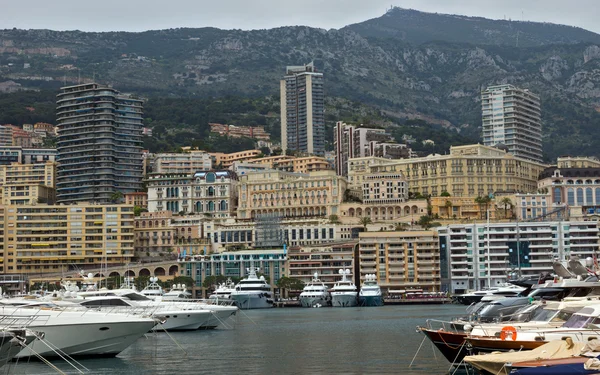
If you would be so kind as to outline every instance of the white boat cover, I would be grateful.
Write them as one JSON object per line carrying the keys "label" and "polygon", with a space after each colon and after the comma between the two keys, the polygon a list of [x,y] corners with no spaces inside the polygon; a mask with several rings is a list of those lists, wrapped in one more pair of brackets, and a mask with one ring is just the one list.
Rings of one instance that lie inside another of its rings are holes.
{"label": "white boat cover", "polygon": [[499,374],[508,375],[510,371],[505,365],[518,362],[551,359],[562,359],[580,355],[586,344],[582,342],[573,342],[569,343],[564,340],[555,340],[547,343],[537,348],[530,351],[510,352],[506,353],[477,355],[464,357],[464,361],[469,364],[478,369],[487,371],[493,374]]}

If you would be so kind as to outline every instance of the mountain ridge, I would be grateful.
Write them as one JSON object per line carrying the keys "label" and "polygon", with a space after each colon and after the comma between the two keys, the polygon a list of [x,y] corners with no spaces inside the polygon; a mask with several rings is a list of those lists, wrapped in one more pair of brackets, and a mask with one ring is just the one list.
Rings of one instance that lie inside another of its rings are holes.
{"label": "mountain ridge", "polygon": [[[509,44],[471,44],[468,39],[461,42],[433,40],[420,43],[387,35],[363,35],[349,28],[326,30],[300,26],[250,31],[188,28],[132,33],[123,32],[97,33],[26,30],[0,30],[0,82],[11,80],[24,87],[56,89],[65,83],[74,85],[81,78],[111,84],[121,91],[137,93],[145,96],[194,97],[217,97],[229,95],[261,96],[279,94],[279,83],[287,65],[297,65],[313,61],[325,75],[326,95],[367,103],[403,118],[427,118],[450,129],[479,137],[481,124],[480,91],[488,85],[510,83],[541,94],[544,130],[544,147],[547,161],[564,154],[600,155],[592,140],[600,134],[600,43],[576,42],[577,38],[556,37],[554,32],[539,40],[555,40],[556,43],[515,48]],[[385,27],[391,16],[399,23],[406,13],[395,11],[387,15]],[[430,22],[419,27],[436,30],[429,15],[423,17]],[[378,19],[364,21],[376,26]],[[546,27],[542,28],[531,35],[539,35]]]}

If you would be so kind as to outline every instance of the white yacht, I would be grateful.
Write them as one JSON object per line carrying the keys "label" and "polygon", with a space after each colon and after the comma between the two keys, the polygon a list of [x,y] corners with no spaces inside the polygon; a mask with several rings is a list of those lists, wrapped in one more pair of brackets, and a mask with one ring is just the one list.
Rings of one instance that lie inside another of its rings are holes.
{"label": "white yacht", "polygon": [[[15,319],[22,319],[29,330],[44,333],[17,354],[14,358],[22,358],[40,355],[45,358],[59,356],[58,352],[74,356],[90,357],[103,356],[115,356],[152,329],[160,321],[147,315],[142,315],[108,312],[89,311],[80,307],[69,308],[56,306],[44,301],[16,299],[5,299],[0,302],[0,318]],[[19,322],[15,322],[10,325],[19,326]]]}
{"label": "white yacht", "polygon": [[332,302],[332,307],[350,307],[357,306],[357,289],[353,282],[347,279],[347,276],[352,272],[348,269],[340,269],[338,274],[342,275],[342,280],[336,282],[334,286],[331,290]]}
{"label": "white yacht", "polygon": [[163,290],[161,286],[157,284],[158,278],[159,277],[154,276],[149,279],[150,283],[141,291],[142,294],[152,299],[154,299],[158,297],[162,297],[164,294]]}
{"label": "white yacht", "polygon": [[207,329],[214,329],[225,320],[236,313],[238,308],[234,306],[226,306],[209,304],[199,301],[166,301],[154,300],[134,290],[128,289],[118,289],[112,290],[102,289],[95,291],[78,293],[76,300],[82,306],[93,308],[114,308],[120,306],[126,311],[140,312],[146,310],[150,310],[154,316],[166,318],[166,322],[156,327],[156,330],[166,330],[173,331]]}
{"label": "white yacht", "polygon": [[456,297],[457,301],[463,304],[468,305],[479,302],[484,296],[489,296],[491,295],[505,297],[513,297],[518,295],[526,288],[506,283],[491,288],[485,289],[478,291],[473,291]]}
{"label": "white yacht", "polygon": [[187,289],[186,284],[173,284],[169,292],[163,294],[162,301],[179,301],[189,299],[193,296]]}
{"label": "white yacht", "polygon": [[237,306],[241,309],[250,309],[269,308],[273,307],[273,299],[270,286],[265,280],[264,276],[258,277],[256,273],[257,269],[252,266],[248,269],[248,277],[239,282],[231,293],[230,298],[236,302]]}
{"label": "white yacht", "polygon": [[327,306],[331,305],[331,299],[330,294],[327,287],[318,277],[318,273],[315,273],[313,279],[304,287],[302,292],[299,297],[302,307],[316,307]]}
{"label": "white yacht", "polygon": [[218,301],[219,300],[230,300],[231,296],[231,294],[234,290],[235,289],[235,285],[231,279],[229,277],[225,283],[221,283],[209,297],[209,299]]}
{"label": "white yacht", "polygon": [[383,300],[380,287],[377,283],[377,279],[375,274],[367,274],[363,283],[361,289],[359,293],[359,306],[383,306]]}

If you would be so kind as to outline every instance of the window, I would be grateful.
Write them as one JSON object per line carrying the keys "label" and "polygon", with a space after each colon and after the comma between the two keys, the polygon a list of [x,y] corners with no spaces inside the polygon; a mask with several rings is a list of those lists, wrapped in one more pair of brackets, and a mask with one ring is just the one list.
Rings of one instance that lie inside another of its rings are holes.
{"label": "window", "polygon": [[582,206],[584,205],[584,197],[583,188],[577,188],[577,205]]}
{"label": "window", "polygon": [[573,188],[568,188],[567,191],[567,204],[571,206],[573,206],[575,205],[575,201],[574,190]]}

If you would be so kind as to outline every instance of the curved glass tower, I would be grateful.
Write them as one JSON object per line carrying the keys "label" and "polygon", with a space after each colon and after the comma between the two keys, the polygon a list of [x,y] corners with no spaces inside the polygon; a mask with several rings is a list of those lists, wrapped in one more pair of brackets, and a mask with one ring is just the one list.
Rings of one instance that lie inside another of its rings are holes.
{"label": "curved glass tower", "polygon": [[116,192],[126,193],[139,191],[142,187],[142,138],[143,118],[142,101],[120,94],[117,90],[94,83],[88,83],[75,86],[63,87],[61,93],[57,95],[58,156],[57,183],[57,202],[62,203],[93,202],[100,203],[110,203],[112,195]]}

